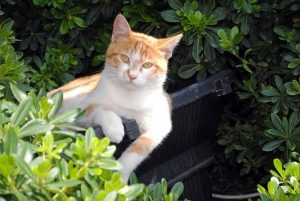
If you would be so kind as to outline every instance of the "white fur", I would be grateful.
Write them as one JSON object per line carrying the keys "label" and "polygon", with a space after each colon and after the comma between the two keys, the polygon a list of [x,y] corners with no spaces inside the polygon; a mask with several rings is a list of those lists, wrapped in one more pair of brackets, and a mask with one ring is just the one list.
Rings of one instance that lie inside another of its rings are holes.
{"label": "white fur", "polygon": [[135,61],[140,59],[141,58],[140,51],[141,53],[140,49],[136,49],[136,50],[131,56],[132,60]]}
{"label": "white fur", "polygon": [[124,153],[118,160],[123,166],[123,167],[120,172],[121,172],[123,178],[126,182],[129,178],[130,174],[136,167],[138,165],[143,161],[145,157],[142,155],[135,153]]}
{"label": "white fur", "polygon": [[121,172],[125,181],[127,181],[131,171],[133,171],[166,136],[170,132],[171,128],[170,112],[167,100],[163,90],[163,83],[165,79],[165,76],[155,77],[148,75],[146,70],[143,74],[138,74],[135,82],[131,82],[124,76],[124,72],[130,67],[124,63],[121,67],[117,68],[106,66],[103,72],[100,81],[95,90],[90,93],[83,99],[71,99],[63,103],[63,110],[70,107],[68,104],[72,103],[72,107],[76,106],[84,109],[91,105],[97,105],[97,108],[92,111],[89,116],[79,119],[79,124],[86,126],[101,125],[106,136],[110,138],[112,142],[119,143],[123,138],[124,134],[124,130],[120,116],[129,119],[135,119],[138,123],[140,132],[145,135],[153,141],[151,149],[148,153],[140,154],[125,151],[119,159],[119,162],[124,166]]}

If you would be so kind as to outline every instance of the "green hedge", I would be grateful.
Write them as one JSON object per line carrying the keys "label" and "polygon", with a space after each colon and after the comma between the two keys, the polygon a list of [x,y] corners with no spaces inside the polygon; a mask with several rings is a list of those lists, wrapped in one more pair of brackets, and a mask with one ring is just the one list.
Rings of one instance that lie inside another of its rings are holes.
{"label": "green hedge", "polygon": [[272,177],[268,183],[266,188],[265,188],[260,185],[258,185],[258,190],[260,194],[261,200],[262,201],[269,201],[273,200],[280,201],[296,201],[300,200],[300,188],[299,184],[300,178],[300,163],[298,162],[293,162],[289,163],[284,166],[282,164],[280,160],[278,159],[274,159],[274,164],[276,171],[275,170],[271,170]]}
{"label": "green hedge", "polygon": [[[112,22],[117,13],[122,12],[129,21],[134,30],[161,37],[181,32],[185,35],[170,63],[170,69],[169,84],[181,83],[181,79],[196,79],[200,80],[223,69],[231,69],[235,72],[238,79],[236,86],[236,96],[227,107],[219,130],[221,134],[218,143],[224,147],[224,156],[230,161],[234,160],[241,165],[240,173],[244,175],[250,173],[261,172],[263,168],[269,169],[273,158],[277,157],[287,162],[293,158],[298,159],[300,132],[299,116],[300,92],[300,36],[299,32],[300,22],[299,10],[300,5],[298,0],[283,0],[262,1],[252,0],[225,0],[215,1],[211,0],[191,1],[169,0],[156,1],[152,0],[131,1],[111,0],[35,0],[31,1],[13,0],[5,0],[0,2],[1,25],[0,35],[5,36],[7,41],[15,41],[8,28],[13,24],[6,19],[11,18],[15,22],[13,28],[18,40],[13,44],[16,50],[23,52],[24,56],[22,62],[20,54],[11,53],[11,47],[7,49],[0,48],[0,51],[6,51],[11,58],[3,58],[1,53],[0,65],[9,67],[14,63],[18,63],[18,68],[11,68],[9,73],[0,71],[0,83],[7,89],[7,78],[27,90],[26,84],[36,88],[44,87],[49,90],[76,77],[99,70],[103,64],[106,48],[110,41]],[[6,44],[0,36],[1,47]]]}
{"label": "green hedge", "polygon": [[[57,114],[62,102],[62,93],[55,94],[50,100],[42,90],[37,94],[32,91],[27,95],[14,85],[9,85],[16,101],[1,100],[0,107],[0,200],[19,201],[35,200],[64,201],[147,201],[155,200],[174,201],[178,201],[183,191],[183,184],[179,182],[168,191],[167,183],[163,178],[161,183],[152,184],[148,186],[138,183],[135,176],[130,177],[131,185],[127,185],[123,180],[119,171],[121,166],[113,156],[116,149],[115,145],[110,145],[109,138],[98,139],[95,134],[92,128],[87,129],[84,135],[77,133],[84,130],[70,123],[83,112],[78,109],[73,109],[61,114]],[[70,128],[74,131],[66,131],[61,129]]]}

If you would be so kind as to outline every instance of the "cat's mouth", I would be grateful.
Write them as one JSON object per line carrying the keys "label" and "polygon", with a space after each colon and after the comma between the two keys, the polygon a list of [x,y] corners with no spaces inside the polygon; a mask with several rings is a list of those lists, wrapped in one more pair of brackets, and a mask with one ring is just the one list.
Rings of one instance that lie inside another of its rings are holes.
{"label": "cat's mouth", "polygon": [[127,80],[127,83],[130,85],[138,86],[142,86],[144,84],[136,80]]}
{"label": "cat's mouth", "polygon": [[130,76],[127,72],[123,77],[123,78],[127,84],[131,85],[140,86],[144,84],[139,80],[139,77],[135,76],[136,77]]}
{"label": "cat's mouth", "polygon": [[127,79],[125,77],[124,81],[126,82],[123,84],[130,88],[139,88],[144,86],[144,83],[143,83],[136,79],[137,80],[133,80]]}

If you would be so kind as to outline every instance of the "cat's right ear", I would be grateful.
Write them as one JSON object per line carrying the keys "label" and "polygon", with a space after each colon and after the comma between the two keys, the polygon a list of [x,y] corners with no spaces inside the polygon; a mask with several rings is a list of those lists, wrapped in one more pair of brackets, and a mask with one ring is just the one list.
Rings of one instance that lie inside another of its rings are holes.
{"label": "cat's right ear", "polygon": [[118,14],[116,18],[115,19],[113,26],[112,41],[115,42],[121,39],[121,38],[128,37],[130,35],[131,31],[130,27],[126,19],[122,14]]}

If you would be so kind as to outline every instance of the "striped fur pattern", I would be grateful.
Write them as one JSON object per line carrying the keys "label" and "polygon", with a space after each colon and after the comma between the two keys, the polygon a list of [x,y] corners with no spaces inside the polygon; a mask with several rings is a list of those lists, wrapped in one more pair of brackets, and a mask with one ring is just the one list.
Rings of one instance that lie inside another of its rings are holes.
{"label": "striped fur pattern", "polygon": [[73,108],[80,108],[85,109],[85,115],[78,120],[78,124],[85,127],[97,125],[101,125],[105,134],[113,142],[118,143],[123,140],[124,132],[124,128],[120,117],[137,120],[140,132],[142,133],[121,156],[118,160],[123,166],[121,173],[125,181],[127,181],[131,172],[158,146],[171,130],[171,115],[169,99],[163,88],[163,83],[166,81],[168,60],[172,55],[173,50],[181,39],[182,34],[167,38],[159,39],[140,33],[132,32],[125,18],[120,13],[115,19],[111,43],[107,51],[107,56],[104,69],[102,73],[77,79],[61,87],[49,92],[48,95],[50,96],[58,91],[63,91],[64,95],[64,101],[60,112]]}

